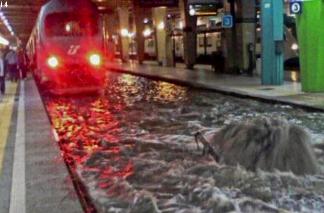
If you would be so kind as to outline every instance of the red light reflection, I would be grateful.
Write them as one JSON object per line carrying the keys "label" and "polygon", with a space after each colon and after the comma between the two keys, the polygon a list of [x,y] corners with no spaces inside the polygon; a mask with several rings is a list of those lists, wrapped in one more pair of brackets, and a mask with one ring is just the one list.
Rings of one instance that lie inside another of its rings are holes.
{"label": "red light reflection", "polygon": [[[98,178],[98,187],[102,189],[107,189],[113,184],[113,180],[118,179],[125,179],[134,173],[133,163],[121,155],[121,150],[118,143],[120,140],[119,134],[121,130],[119,121],[115,117],[109,110],[113,108],[115,112],[122,111],[123,107],[119,102],[118,104],[110,103],[107,99],[99,98],[89,98],[81,103],[67,98],[58,98],[46,101],[46,105],[54,127],[59,139],[59,143],[65,160],[75,171],[78,168],[82,167],[82,175],[92,174],[96,174]],[[107,191],[108,195],[112,191]]]}

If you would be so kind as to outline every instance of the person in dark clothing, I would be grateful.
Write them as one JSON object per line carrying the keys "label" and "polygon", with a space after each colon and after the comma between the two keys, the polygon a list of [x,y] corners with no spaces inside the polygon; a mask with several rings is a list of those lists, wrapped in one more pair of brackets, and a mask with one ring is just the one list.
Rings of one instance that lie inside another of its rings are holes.
{"label": "person in dark clothing", "polygon": [[7,66],[9,74],[11,81],[18,81],[19,77],[18,66],[18,58],[17,53],[13,50],[12,50],[8,52],[5,58],[6,62],[7,62]]}
{"label": "person in dark clothing", "polygon": [[20,69],[22,79],[25,79],[27,74],[27,72],[29,61],[25,51],[22,48],[18,53],[18,61],[19,71]]}
{"label": "person in dark clothing", "polygon": [[5,69],[5,65],[3,57],[3,53],[0,50],[0,91],[3,96],[5,93],[5,75],[6,77],[5,73],[6,75]]}

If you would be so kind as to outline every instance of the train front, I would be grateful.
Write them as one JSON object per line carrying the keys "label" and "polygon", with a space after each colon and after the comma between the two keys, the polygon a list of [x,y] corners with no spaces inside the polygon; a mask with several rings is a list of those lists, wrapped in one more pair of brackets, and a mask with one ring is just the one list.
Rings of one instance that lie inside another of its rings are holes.
{"label": "train front", "polygon": [[40,39],[38,60],[40,64],[41,69],[40,77],[46,84],[50,91],[57,94],[90,92],[103,90],[104,84],[104,66],[102,36],[98,14],[92,11],[80,12],[63,12],[50,13],[45,17],[43,30],[40,28],[42,35]]}

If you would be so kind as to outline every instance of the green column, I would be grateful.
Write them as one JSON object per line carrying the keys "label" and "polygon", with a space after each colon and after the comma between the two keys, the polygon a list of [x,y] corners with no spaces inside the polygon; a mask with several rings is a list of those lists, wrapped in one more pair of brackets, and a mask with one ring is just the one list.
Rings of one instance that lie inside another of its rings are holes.
{"label": "green column", "polygon": [[323,25],[324,21],[324,0],[313,0],[303,2],[302,14],[297,17],[297,30],[299,43],[300,53],[301,75],[302,86],[302,90],[306,92],[324,92],[324,29]]}

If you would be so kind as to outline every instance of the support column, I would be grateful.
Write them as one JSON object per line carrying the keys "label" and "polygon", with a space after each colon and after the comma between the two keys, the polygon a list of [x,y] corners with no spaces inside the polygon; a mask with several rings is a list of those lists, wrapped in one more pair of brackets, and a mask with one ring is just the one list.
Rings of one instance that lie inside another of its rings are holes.
{"label": "support column", "polygon": [[120,40],[120,52],[122,61],[124,61],[124,62],[129,60],[129,39],[128,35],[129,29],[129,14],[128,7],[121,7],[117,9],[119,18],[119,24],[120,30],[119,28]]}
{"label": "support column", "polygon": [[157,55],[158,60],[159,64],[161,64],[165,66],[173,66],[173,51],[172,53],[173,47],[172,49],[171,25],[170,20],[167,19],[167,9],[168,8],[164,7],[153,8],[153,17],[155,28],[156,35]]}
{"label": "support column", "polygon": [[183,36],[184,50],[184,60],[187,68],[192,70],[194,66],[196,61],[197,49],[197,38],[196,34],[197,18],[196,16],[190,16],[189,13],[188,0],[180,0],[179,3],[179,7],[181,15],[182,20],[184,20]]}
{"label": "support column", "polygon": [[324,17],[324,1],[304,1],[303,6],[302,13],[297,16],[297,27],[300,52],[301,76],[302,90],[306,92],[324,92],[324,50],[324,31],[323,27]]}
{"label": "support column", "polygon": [[112,14],[104,14],[103,17],[104,32],[105,36],[110,37],[112,37],[113,33],[116,32],[116,27],[117,29],[116,24],[117,26],[116,19],[116,14],[114,13]]}
{"label": "support column", "polygon": [[[103,32],[104,41],[107,41],[109,37],[109,26],[108,28],[109,23],[108,25],[109,20],[109,16],[106,14],[105,13],[102,17],[102,21],[103,19],[102,23],[104,31]],[[103,44],[106,46],[106,43]]]}
{"label": "support column", "polygon": [[284,76],[284,59],[283,55],[284,49],[283,33],[284,27],[283,23],[284,9],[284,4],[283,0],[261,0],[261,11],[262,33],[262,84],[269,85],[279,85],[283,84]]}
{"label": "support column", "polygon": [[173,49],[172,29],[172,21],[171,19],[167,19],[166,24],[166,29],[165,27],[166,35],[166,66],[175,66],[175,61]]}
{"label": "support column", "polygon": [[252,75],[253,71],[255,67],[255,63],[256,57],[255,59],[256,29],[256,15],[255,0],[238,0],[236,8],[237,8],[236,17],[236,36],[237,46],[236,51],[240,54],[237,54],[238,65],[241,70],[243,70]]}
{"label": "support column", "polygon": [[239,68],[237,59],[237,55],[238,55],[236,50],[237,46],[236,37],[236,25],[235,21],[236,17],[235,10],[235,4],[233,0],[224,0],[223,2],[225,14],[229,14],[233,16],[233,27],[229,29],[223,29],[222,38],[222,49],[225,60],[225,70],[230,71],[230,72],[237,71]]}
{"label": "support column", "polygon": [[104,48],[106,57],[110,60],[111,60],[114,58],[115,52],[115,44],[112,38],[112,36],[115,32],[116,33],[117,24],[116,22],[117,18],[115,13],[111,13],[107,14],[104,14],[103,16],[103,20],[104,38]]}
{"label": "support column", "polygon": [[135,15],[135,19],[136,35],[137,53],[137,57],[139,64],[142,64],[144,60],[145,48],[145,39],[143,35],[144,28],[144,24],[143,20],[144,20],[146,14],[144,8],[143,8],[136,4],[133,5]]}

